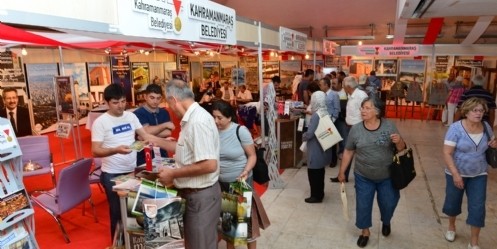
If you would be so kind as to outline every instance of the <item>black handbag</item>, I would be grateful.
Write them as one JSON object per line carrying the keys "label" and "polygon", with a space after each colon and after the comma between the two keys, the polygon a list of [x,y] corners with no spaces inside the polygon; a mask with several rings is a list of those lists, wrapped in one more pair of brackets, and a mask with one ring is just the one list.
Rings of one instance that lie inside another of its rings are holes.
{"label": "black handbag", "polygon": [[414,167],[414,160],[412,150],[411,148],[407,148],[397,153],[393,156],[393,161],[390,167],[390,173],[393,187],[400,190],[406,187],[416,176],[416,171]]}
{"label": "black handbag", "polygon": [[[493,168],[497,168],[497,149],[489,147],[488,148],[485,153],[487,163]],[[485,122],[481,123],[483,124],[484,130],[489,140],[491,139],[490,133],[488,132],[487,127]]]}
{"label": "black handbag", "polygon": [[[254,168],[252,169],[253,179],[256,182],[260,184],[264,184],[270,181],[268,166],[264,158],[264,156],[265,148],[256,148],[256,155],[257,159]],[[241,144],[241,141],[239,135],[239,130],[240,126],[238,126],[236,130],[236,134],[239,141]]]}

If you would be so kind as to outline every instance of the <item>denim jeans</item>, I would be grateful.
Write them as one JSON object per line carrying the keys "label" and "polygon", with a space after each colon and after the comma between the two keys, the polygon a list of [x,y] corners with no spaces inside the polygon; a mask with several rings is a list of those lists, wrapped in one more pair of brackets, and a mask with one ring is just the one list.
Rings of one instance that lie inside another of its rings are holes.
{"label": "denim jeans", "polygon": [[112,188],[116,183],[110,180],[121,175],[128,174],[130,173],[114,174],[103,172],[100,176],[100,181],[105,191],[109,205],[110,226],[111,238],[113,238],[116,228],[117,224],[121,219],[120,200],[118,194]]}
{"label": "denim jeans", "polygon": [[372,210],[375,191],[377,194],[377,201],[381,216],[381,220],[385,225],[389,225],[394,212],[400,198],[399,190],[394,189],[390,178],[377,181],[371,180],[354,172],[355,179],[356,199],[356,226],[360,229],[365,229],[372,226]]}
{"label": "denim jeans", "polygon": [[482,175],[474,177],[463,177],[464,187],[462,190],[454,186],[452,175],[446,174],[446,194],[443,209],[443,213],[449,216],[456,216],[461,214],[461,209],[464,192],[466,192],[468,209],[468,216],[465,222],[469,225],[477,227],[484,227],[485,223],[485,218],[486,212],[485,208],[486,202],[486,197],[487,175]]}

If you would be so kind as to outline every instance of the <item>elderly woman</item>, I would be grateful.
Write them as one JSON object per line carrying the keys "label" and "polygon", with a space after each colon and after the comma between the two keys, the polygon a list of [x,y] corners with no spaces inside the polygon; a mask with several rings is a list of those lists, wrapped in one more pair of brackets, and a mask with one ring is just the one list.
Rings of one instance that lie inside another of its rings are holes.
{"label": "elderly woman", "polygon": [[356,200],[356,226],[363,231],[358,239],[357,244],[361,248],[366,246],[369,240],[370,232],[369,228],[372,226],[372,210],[375,193],[377,194],[377,201],[380,211],[382,223],[382,235],[387,236],[391,233],[390,222],[400,197],[399,191],[393,187],[390,176],[389,167],[392,162],[393,154],[392,145],[399,151],[407,148],[395,125],[390,121],[382,118],[383,114],[383,103],[377,98],[373,96],[365,99],[361,104],[360,110],[363,121],[352,126],[348,135],[338,177],[340,182],[345,182],[345,171],[355,154],[355,165],[354,169]]}
{"label": "elderly woman", "polygon": [[331,154],[328,150],[324,152],[314,133],[318,126],[320,118],[330,118],[326,105],[326,94],[322,91],[315,91],[311,96],[310,106],[312,114],[307,131],[303,133],[303,141],[307,141],[307,155],[308,177],[310,188],[310,197],[305,199],[305,202],[310,203],[321,203],[324,197],[324,188],[325,166],[331,164]]}
{"label": "elderly woman", "polygon": [[[445,235],[446,240],[451,242],[455,240],[456,230],[455,224],[456,218],[461,212],[461,208],[464,192],[466,192],[468,209],[468,216],[465,222],[471,226],[471,240],[468,246],[469,249],[475,249],[479,248],[479,233],[485,222],[485,210],[487,179],[487,163],[485,157],[485,152],[489,146],[493,148],[497,148],[497,142],[493,134],[493,130],[487,122],[482,122],[483,115],[488,111],[486,100],[479,98],[470,98],[461,105],[460,109],[463,119],[452,124],[449,128],[446,134],[444,143],[443,154],[446,165],[445,171],[446,177],[446,194],[443,209],[443,213],[449,216],[449,224],[448,229]],[[484,125],[485,125],[489,135],[485,131]]]}
{"label": "elderly woman", "polygon": [[[220,171],[219,180],[222,191],[229,192],[229,184],[241,179],[246,181],[251,187],[253,183],[252,176],[252,170],[255,165],[257,159],[254,145],[251,134],[245,126],[240,126],[236,123],[237,119],[235,111],[229,103],[224,101],[215,101],[212,107],[212,114],[219,132],[220,146]],[[249,230],[250,235],[247,247],[250,249],[256,249],[256,242],[254,237],[252,237],[252,230]],[[227,249],[235,248],[233,242],[227,241]],[[258,229],[251,226],[250,229]],[[238,128],[238,137],[237,135]]]}

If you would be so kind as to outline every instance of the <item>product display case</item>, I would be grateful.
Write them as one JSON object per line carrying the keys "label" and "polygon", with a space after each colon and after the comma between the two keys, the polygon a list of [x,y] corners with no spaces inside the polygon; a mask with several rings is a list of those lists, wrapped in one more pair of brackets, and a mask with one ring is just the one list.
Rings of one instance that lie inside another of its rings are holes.
{"label": "product display case", "polygon": [[1,186],[0,193],[0,248],[18,249],[31,248],[38,248],[34,233],[34,211],[26,191],[23,184],[23,176],[22,153],[10,121],[4,118],[0,118],[0,163],[1,167],[0,176],[0,182]]}

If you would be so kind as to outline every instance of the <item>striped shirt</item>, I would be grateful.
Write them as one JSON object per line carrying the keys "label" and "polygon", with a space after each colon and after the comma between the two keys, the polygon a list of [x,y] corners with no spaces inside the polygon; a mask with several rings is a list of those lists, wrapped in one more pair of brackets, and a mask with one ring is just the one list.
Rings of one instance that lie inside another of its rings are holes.
{"label": "striped shirt", "polygon": [[496,108],[496,104],[494,98],[491,93],[490,93],[481,86],[474,86],[462,94],[460,98],[458,103],[458,107],[460,107],[463,102],[468,99],[472,97],[476,97],[481,98],[486,100],[487,102],[488,109],[494,109]]}
{"label": "striped shirt", "polygon": [[451,104],[458,104],[458,102],[462,94],[464,93],[465,89],[462,85],[458,85],[460,86],[456,86],[451,89],[449,95],[447,102]]}
{"label": "striped shirt", "polygon": [[174,179],[174,183],[177,188],[203,188],[211,186],[218,181],[219,173],[219,157],[220,153],[219,138],[219,134],[213,118],[208,112],[195,102],[187,110],[182,119],[180,124],[181,130],[177,144],[175,154],[176,165],[178,168],[187,167],[194,163],[205,160],[212,159],[217,160],[217,171],[202,175]]}

